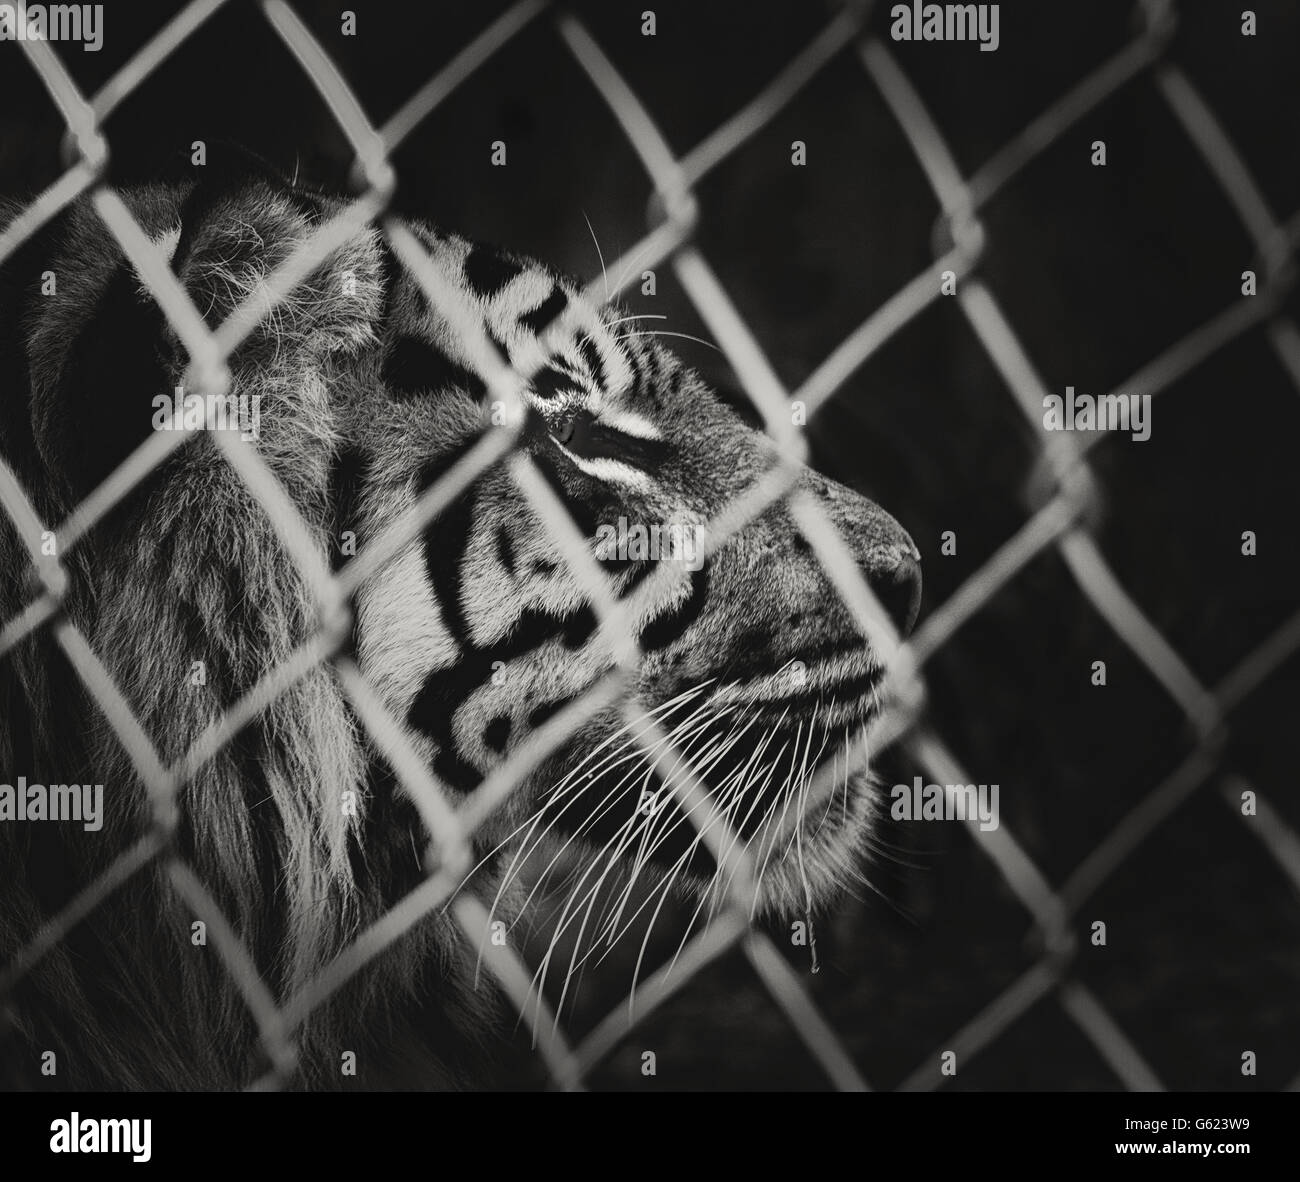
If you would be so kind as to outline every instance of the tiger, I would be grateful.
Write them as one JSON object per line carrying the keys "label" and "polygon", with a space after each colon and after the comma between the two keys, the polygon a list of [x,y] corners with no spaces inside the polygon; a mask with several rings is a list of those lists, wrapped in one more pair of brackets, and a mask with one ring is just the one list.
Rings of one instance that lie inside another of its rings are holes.
{"label": "tiger", "polygon": [[[638,737],[634,716],[654,722],[682,755],[683,771],[760,867],[751,903],[759,916],[826,907],[844,888],[867,849],[880,794],[866,769],[831,785],[834,806],[806,797],[809,783],[880,712],[884,656],[858,626],[781,498],[710,547],[704,528],[777,462],[774,440],[617,303],[589,300],[578,281],[533,258],[405,220],[461,313],[437,304],[374,223],[356,232],[263,314],[226,360],[227,405],[259,408],[236,422],[300,516],[323,570],[340,574],[498,425],[500,383],[483,372],[481,345],[520,378],[512,453],[528,457],[620,604],[648,595],[624,621],[635,646],[620,657],[626,687],[575,726],[476,827],[464,885],[512,932],[527,907],[520,858],[555,841],[595,876],[653,874],[677,898],[721,891],[727,859],[705,842],[674,777]],[[329,661],[314,661],[179,785],[161,853],[121,877],[16,980],[4,1007],[9,1087],[109,1090],[243,1089],[266,1075],[269,1059],[248,1005],[167,872],[178,861],[206,888],[276,1003],[297,994],[357,937],[426,881],[433,833]],[[57,557],[66,580],[52,618],[0,656],[0,780],[104,784],[102,826],[0,820],[0,967],[157,821],[138,768],[57,640],[62,623],[82,636],[167,768],[263,678],[319,632],[319,600],[266,505],[203,430],[194,430]],[[486,778],[617,664],[583,574],[506,461],[490,464],[353,586],[336,652],[353,662],[454,809],[466,805]],[[171,419],[166,399],[182,393],[192,357],[86,194],[26,238],[0,266],[0,453],[56,547],[61,522]],[[433,907],[293,1031],[295,1087],[341,1088],[340,1054],[353,1052],[366,1085],[458,1089],[488,1086],[506,1006],[447,907]],[[264,298],[275,270],[348,203],[341,193],[254,169],[245,174],[114,189],[210,330],[250,299]],[[816,499],[900,636],[912,627],[920,606],[920,550],[895,518],[866,497],[802,464],[791,487]],[[0,623],[16,618],[41,597],[32,541],[9,513],[0,514]],[[657,554],[599,549],[618,522],[679,528]],[[691,563],[682,552],[694,536],[706,541]]]}

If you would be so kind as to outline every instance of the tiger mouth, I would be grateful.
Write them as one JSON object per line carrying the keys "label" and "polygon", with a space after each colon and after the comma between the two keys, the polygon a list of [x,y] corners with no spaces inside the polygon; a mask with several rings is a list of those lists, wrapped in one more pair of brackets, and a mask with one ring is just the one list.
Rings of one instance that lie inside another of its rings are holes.
{"label": "tiger mouth", "polygon": [[862,670],[854,670],[834,678],[789,672],[799,662],[791,662],[781,671],[757,685],[722,686],[715,696],[715,702],[721,706],[737,704],[757,719],[777,721],[786,718],[815,720],[819,718],[826,724],[865,725],[878,710],[879,691],[885,675],[884,667],[874,665]]}
{"label": "tiger mouth", "polygon": [[[678,758],[663,743],[637,761],[590,769],[567,783],[568,805],[555,817],[556,828],[594,847],[697,881],[713,879],[718,867],[701,826],[711,829],[727,846],[748,848],[762,863],[776,856],[778,844],[808,826],[829,841],[858,809],[849,807],[866,788],[866,776],[854,771],[868,724],[878,712],[883,669],[859,667],[830,679],[820,669],[802,685],[780,684],[783,672],[747,683],[720,685],[694,713],[686,709],[660,725]],[[829,807],[842,795],[843,810]],[[704,787],[704,801],[692,787]]]}

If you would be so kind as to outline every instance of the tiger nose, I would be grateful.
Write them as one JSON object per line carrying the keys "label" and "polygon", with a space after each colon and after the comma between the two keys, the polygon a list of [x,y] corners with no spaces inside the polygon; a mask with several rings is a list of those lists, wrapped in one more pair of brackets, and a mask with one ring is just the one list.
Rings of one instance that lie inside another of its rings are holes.
{"label": "tiger nose", "polygon": [[906,637],[914,624],[920,608],[922,582],[919,558],[913,546],[911,553],[904,549],[891,547],[882,553],[878,552],[864,565],[864,571],[869,585],[901,636]]}

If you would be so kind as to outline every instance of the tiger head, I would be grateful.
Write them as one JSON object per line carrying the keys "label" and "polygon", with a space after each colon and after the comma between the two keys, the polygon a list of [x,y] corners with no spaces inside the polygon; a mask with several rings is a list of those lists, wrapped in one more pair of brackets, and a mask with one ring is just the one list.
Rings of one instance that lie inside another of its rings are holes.
{"label": "tiger head", "polygon": [[[763,867],[754,904],[764,911],[822,900],[851,874],[872,807],[865,774],[848,775],[848,762],[879,704],[882,658],[851,617],[783,499],[774,502],[729,536],[713,536],[715,525],[778,461],[772,439],[746,422],[624,308],[589,304],[576,286],[538,263],[424,229],[420,233],[439,273],[459,293],[497,357],[525,376],[518,446],[575,525],[585,552],[576,562],[508,460],[495,464],[431,521],[416,545],[361,588],[356,617],[357,652],[363,671],[420,739],[423,752],[445,785],[468,793],[560,711],[582,699],[610,669],[620,637],[636,644],[623,657],[628,693],[602,705],[538,766],[482,832],[485,847],[530,845],[558,835],[606,868],[616,864],[702,890],[726,886],[710,831]],[[511,423],[478,374],[463,331],[453,330],[401,268],[390,266],[390,316],[376,354],[377,380],[355,418],[361,449],[358,529],[366,537],[405,511],[485,434]],[[916,616],[920,593],[919,551],[898,523],[872,501],[804,466],[793,490],[811,495],[837,530],[897,632],[906,633]],[[604,634],[589,596],[592,570],[609,580],[610,601],[625,604],[623,628]]]}

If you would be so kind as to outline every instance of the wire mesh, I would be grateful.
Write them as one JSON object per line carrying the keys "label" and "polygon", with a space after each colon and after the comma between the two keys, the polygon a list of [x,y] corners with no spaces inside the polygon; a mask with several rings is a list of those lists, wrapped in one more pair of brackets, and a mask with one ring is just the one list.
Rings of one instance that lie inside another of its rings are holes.
{"label": "wire mesh", "polygon": [[[482,325],[388,204],[396,180],[390,158],[401,142],[458,86],[534,21],[552,19],[561,43],[601,95],[646,171],[653,197],[646,236],[607,270],[617,276],[667,261],[724,353],[780,451],[781,461],[715,520],[707,532],[711,550],[782,498],[857,624],[887,661],[886,703],[864,746],[875,752],[896,742],[940,784],[972,782],[927,715],[923,667],[1005,586],[1045,550],[1059,553],[1084,597],[1184,714],[1193,742],[1183,761],[1132,808],[1061,884],[1052,884],[1009,830],[967,827],[1033,923],[1042,952],[1038,961],[942,1042],[966,1060],[992,1044],[1033,1005],[1050,996],[1127,1089],[1161,1089],[1161,1075],[1074,970],[1073,916],[1155,830],[1204,785],[1214,782],[1235,813],[1244,786],[1257,793],[1260,849],[1300,889],[1300,840],[1259,791],[1223,762],[1223,737],[1231,713],[1300,646],[1300,612],[1241,660],[1216,686],[1204,686],[1108,564],[1089,529],[1097,482],[1088,457],[1098,438],[1045,433],[1039,412],[1048,389],[978,266],[987,240],[980,214],[993,196],[1099,104],[1147,75],[1241,222],[1263,263],[1260,297],[1228,306],[1142,366],[1116,389],[1161,393],[1217,349],[1259,324],[1290,380],[1300,389],[1300,333],[1282,303],[1300,241],[1300,213],[1279,221],[1211,108],[1185,73],[1163,56],[1176,20],[1172,4],[1141,0],[1134,37],[965,177],[926,105],[862,4],[848,4],[750,101],[683,156],[674,155],[646,107],[580,19],[537,0],[521,0],[485,29],[378,128],[289,2],[263,0],[259,9],[335,118],[354,152],[353,200],[267,277],[266,288],[210,331],[168,265],[104,179],[109,147],[101,129],[106,116],[187,38],[196,37],[223,0],[194,0],[164,26],[97,94],[85,98],[43,41],[21,45],[64,120],[66,171],[0,233],[0,263],[71,202],[85,193],[188,351],[187,390],[220,395],[229,379],[225,361],[275,305],[357,231],[376,225],[438,313],[457,327],[493,397],[512,404],[529,375],[510,371],[488,345]],[[212,433],[223,455],[263,508],[317,603],[320,626],[295,654],[270,671],[170,765],[165,765],[87,640],[62,614],[68,552],[176,449],[190,444],[186,433],[154,435],[60,522],[43,522],[9,467],[0,460],[0,504],[29,549],[40,587],[24,611],[0,627],[0,656],[47,627],[126,750],[153,804],[153,826],[38,931],[0,976],[8,992],[110,895],[159,858],[174,888],[208,924],[214,944],[259,1033],[270,1068],[249,1087],[281,1087],[295,1078],[295,1032],[310,1014],[432,910],[449,903],[469,863],[471,836],[535,767],[597,712],[622,699],[638,652],[629,621],[658,591],[654,577],[623,602],[590,556],[578,528],[530,460],[514,448],[518,428],[494,427],[399,520],[331,575],[286,491],[252,446],[226,432]],[[461,804],[447,792],[343,648],[351,596],[483,473],[502,463],[526,495],[586,594],[601,626],[591,643],[607,650],[610,673],[543,726]],[[361,722],[417,808],[430,837],[425,881],[280,1005],[209,891],[170,846],[180,788],[275,699],[321,662],[329,662]],[[812,416],[888,340],[940,302],[944,272],[954,273],[960,312],[1036,433],[1040,475],[1024,523],[909,639],[900,641],[823,510],[792,490],[807,447],[788,410],[793,398]],[[786,391],[719,277],[693,240],[699,184],[769,123],[819,72],[851,53],[884,99],[943,210],[935,260],[862,321],[794,391]],[[754,873],[680,751],[652,729],[642,741],[647,756],[687,770],[671,780],[683,810],[731,875],[731,901],[675,962],[641,984],[634,1018],[620,1006],[575,1046],[561,1034],[538,1045],[554,1087],[577,1090],[614,1047],[716,958],[737,947],[831,1085],[850,1091],[868,1087],[848,1051],[769,938],[749,923],[747,889]],[[512,1006],[553,1018],[521,956],[510,950],[486,962]],[[460,895],[450,910],[471,946],[480,944],[489,916],[477,899]],[[943,1085],[938,1051],[925,1057],[901,1086],[926,1091]],[[58,540],[58,558],[45,557],[36,541],[49,528]],[[620,294],[593,283],[588,292],[597,301]]]}

